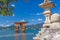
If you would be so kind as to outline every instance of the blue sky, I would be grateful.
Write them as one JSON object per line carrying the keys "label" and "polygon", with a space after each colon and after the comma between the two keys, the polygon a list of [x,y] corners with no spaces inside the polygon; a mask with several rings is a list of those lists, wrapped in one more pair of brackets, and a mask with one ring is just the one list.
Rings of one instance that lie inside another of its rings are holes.
{"label": "blue sky", "polygon": [[[45,21],[45,16],[43,15],[44,9],[43,10],[40,6],[39,8],[39,4],[40,4],[44,1],[42,0],[30,0],[27,2],[26,2],[23,0],[17,0],[19,1],[14,4],[11,5],[15,7],[14,13],[13,11],[14,15],[15,16],[0,16],[0,25],[10,25],[14,23],[15,22],[28,21],[28,24],[32,24],[41,23]],[[60,11],[60,0],[56,1],[58,0],[50,0],[53,1],[53,4],[54,2],[56,6],[54,8],[53,7],[51,11],[54,13],[58,13],[59,15]]]}

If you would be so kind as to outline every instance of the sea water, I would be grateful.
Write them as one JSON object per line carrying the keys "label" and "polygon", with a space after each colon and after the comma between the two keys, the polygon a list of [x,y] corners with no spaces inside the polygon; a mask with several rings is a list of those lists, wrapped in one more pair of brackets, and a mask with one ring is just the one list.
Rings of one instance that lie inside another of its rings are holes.
{"label": "sea water", "polygon": [[15,33],[15,31],[13,30],[1,30],[0,33],[0,40],[33,40],[33,36],[34,37],[37,32],[38,34],[38,30],[26,30],[26,33],[22,33],[22,30],[20,30],[20,33]]}

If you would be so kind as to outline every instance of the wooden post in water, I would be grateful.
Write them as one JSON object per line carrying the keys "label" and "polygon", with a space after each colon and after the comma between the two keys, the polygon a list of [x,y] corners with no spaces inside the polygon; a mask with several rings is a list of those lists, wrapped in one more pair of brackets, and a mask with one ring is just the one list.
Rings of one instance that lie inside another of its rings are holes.
{"label": "wooden post in water", "polygon": [[25,33],[26,31],[26,26],[27,22],[20,22],[20,24],[22,27],[22,32]]}
{"label": "wooden post in water", "polygon": [[19,22],[15,22],[15,32],[18,33],[19,33],[19,29],[20,23]]}

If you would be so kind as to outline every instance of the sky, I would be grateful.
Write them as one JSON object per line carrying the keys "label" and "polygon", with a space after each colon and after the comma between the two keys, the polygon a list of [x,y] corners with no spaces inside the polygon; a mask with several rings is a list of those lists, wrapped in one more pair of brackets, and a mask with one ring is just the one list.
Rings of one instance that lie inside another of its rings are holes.
{"label": "sky", "polygon": [[[31,24],[44,23],[45,19],[45,17],[43,13],[44,11],[45,10],[38,5],[42,3],[43,3],[44,0],[27,0],[29,1],[22,0],[18,0],[17,2],[11,5],[11,6],[15,7],[15,10],[13,12],[14,16],[1,16],[0,14],[0,25],[4,26],[8,26],[14,24],[14,22],[18,22],[27,21],[29,25]],[[56,13],[60,14],[60,0],[51,0],[56,6],[55,7],[51,9],[52,13]]]}

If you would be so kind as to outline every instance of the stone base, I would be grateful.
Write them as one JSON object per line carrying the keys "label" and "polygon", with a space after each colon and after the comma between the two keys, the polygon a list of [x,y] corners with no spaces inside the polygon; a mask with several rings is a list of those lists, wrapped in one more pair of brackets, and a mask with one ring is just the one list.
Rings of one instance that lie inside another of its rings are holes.
{"label": "stone base", "polygon": [[39,40],[41,39],[37,37],[33,37],[34,40]]}

